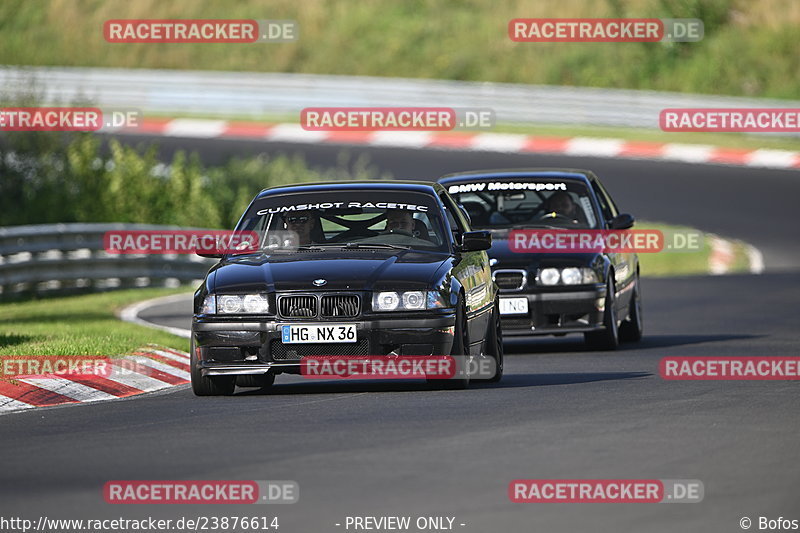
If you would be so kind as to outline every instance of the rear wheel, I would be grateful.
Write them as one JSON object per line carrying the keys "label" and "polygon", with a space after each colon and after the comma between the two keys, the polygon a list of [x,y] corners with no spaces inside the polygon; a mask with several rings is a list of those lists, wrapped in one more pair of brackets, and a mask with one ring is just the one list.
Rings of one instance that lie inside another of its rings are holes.
{"label": "rear wheel", "polygon": [[628,318],[619,326],[619,340],[625,342],[636,342],[642,339],[643,331],[643,326],[640,283],[639,277],[637,274],[635,281],[633,292],[629,306]]}
{"label": "rear wheel", "polygon": [[190,360],[190,371],[192,387],[193,391],[196,396],[209,396],[232,395],[235,389],[236,381],[236,376],[203,376],[199,367],[199,363],[193,339],[191,343]]}
{"label": "rear wheel", "polygon": [[499,300],[496,299],[492,316],[486,338],[485,345],[486,347],[485,352],[487,356],[492,358],[494,362],[494,374],[491,378],[476,379],[476,381],[491,383],[499,382],[503,376],[504,355],[501,325],[501,319],[499,311]]}
{"label": "rear wheel", "polygon": [[584,333],[585,342],[592,350],[614,350],[618,347],[619,337],[616,309],[615,286],[613,276],[613,272],[609,272],[606,290],[604,318],[603,320],[604,328],[603,330]]}

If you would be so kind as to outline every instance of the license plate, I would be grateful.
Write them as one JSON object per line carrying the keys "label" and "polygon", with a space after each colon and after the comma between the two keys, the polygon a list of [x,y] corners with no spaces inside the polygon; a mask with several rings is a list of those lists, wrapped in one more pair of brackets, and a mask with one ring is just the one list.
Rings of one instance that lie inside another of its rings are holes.
{"label": "license plate", "polygon": [[304,324],[302,325],[281,325],[281,332],[282,343],[287,344],[318,343],[353,343],[358,342],[356,324],[316,324],[312,325]]}
{"label": "license plate", "polygon": [[500,315],[528,314],[528,299],[523,297],[521,298],[500,298]]}

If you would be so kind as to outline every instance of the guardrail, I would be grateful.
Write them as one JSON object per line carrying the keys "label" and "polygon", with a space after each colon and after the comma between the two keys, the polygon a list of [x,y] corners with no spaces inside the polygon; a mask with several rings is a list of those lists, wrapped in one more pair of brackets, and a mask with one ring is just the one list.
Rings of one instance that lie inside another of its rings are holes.
{"label": "guardrail", "polygon": [[157,286],[176,286],[182,283],[200,282],[214,261],[194,255],[146,255],[108,254],[103,247],[103,235],[110,230],[161,230],[190,229],[167,226],[136,224],[113,224],[74,223],[62,224],[0,227],[0,298],[4,299],[33,294],[58,294],[84,292],[95,290]]}
{"label": "guardrail", "polygon": [[664,108],[701,108],[705,107],[750,108],[757,107],[800,108],[799,101],[729,97],[664,92],[434,80],[299,74],[129,69],[33,67],[1,67],[0,72],[0,92],[12,97],[27,94],[33,90],[43,98],[42,104],[70,104],[76,102],[91,102],[98,106],[138,108],[144,113],[193,114],[226,117],[257,117],[270,114],[298,114],[305,107],[369,106],[384,107],[409,106],[435,106],[492,108],[499,123],[574,124],[658,129],[659,112]]}

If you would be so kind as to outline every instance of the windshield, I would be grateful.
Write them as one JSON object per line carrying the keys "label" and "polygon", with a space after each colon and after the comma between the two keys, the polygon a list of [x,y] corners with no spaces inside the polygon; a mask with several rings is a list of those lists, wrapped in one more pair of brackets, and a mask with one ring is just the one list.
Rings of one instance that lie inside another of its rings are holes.
{"label": "windshield", "polygon": [[337,248],[368,249],[380,248],[448,251],[449,247],[440,215],[440,210],[433,197],[424,194],[382,190],[368,192],[351,190],[269,196],[255,201],[237,227],[237,231],[255,231],[262,237],[261,249],[273,253],[291,253],[300,249],[333,247]]}
{"label": "windshield", "polygon": [[470,215],[472,227],[478,229],[533,227],[583,229],[596,229],[598,219],[593,206],[589,190],[584,183],[577,181],[553,179],[541,179],[529,180],[515,179],[480,180],[448,185],[448,192],[461,204]]}

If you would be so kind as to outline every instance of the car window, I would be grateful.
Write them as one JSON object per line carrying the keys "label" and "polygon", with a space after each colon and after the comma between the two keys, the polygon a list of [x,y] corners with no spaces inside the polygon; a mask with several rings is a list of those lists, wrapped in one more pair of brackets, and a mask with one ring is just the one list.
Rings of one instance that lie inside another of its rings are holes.
{"label": "car window", "polygon": [[445,212],[447,213],[448,219],[452,227],[462,232],[471,230],[470,229],[469,223],[452,197],[446,194],[441,194],[440,198],[445,208]]}
{"label": "car window", "polygon": [[298,246],[315,245],[377,244],[397,246],[423,250],[449,251],[449,240],[446,236],[440,208],[431,195],[398,191],[342,191],[330,192],[322,191],[306,194],[292,194],[267,196],[253,203],[237,229],[261,232],[263,247],[276,252],[296,250]]}
{"label": "car window", "polygon": [[481,180],[448,185],[448,191],[464,208],[470,216],[471,227],[481,229],[528,227],[559,227],[581,229],[589,229],[598,227],[598,217],[591,199],[591,193],[584,182],[576,180],[507,178],[495,180]]}
{"label": "car window", "polygon": [[603,185],[598,180],[593,180],[592,183],[595,190],[597,192],[598,200],[601,204],[607,206],[603,210],[605,216],[610,220],[617,216],[619,212],[613,200],[608,193]]}
{"label": "car window", "polygon": [[597,183],[593,181],[592,186],[595,192],[595,195],[599,204],[604,217],[606,221],[611,221],[614,217],[614,215],[610,205],[602,190],[600,188]]}

